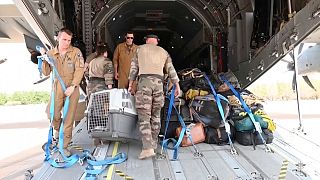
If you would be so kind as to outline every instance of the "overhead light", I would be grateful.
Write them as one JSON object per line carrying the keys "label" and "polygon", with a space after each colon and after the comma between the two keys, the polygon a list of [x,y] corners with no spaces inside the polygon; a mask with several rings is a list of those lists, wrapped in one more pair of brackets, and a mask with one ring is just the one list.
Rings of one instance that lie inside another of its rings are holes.
{"label": "overhead light", "polygon": [[290,39],[292,39],[296,41],[298,40],[298,37],[297,32],[293,32],[290,36]]}
{"label": "overhead light", "polygon": [[45,3],[44,3],[40,1],[38,4],[38,15],[43,15],[41,14],[46,15],[50,12],[49,11],[46,7]]}
{"label": "overhead light", "polygon": [[195,22],[197,20],[194,18],[191,20]]}
{"label": "overhead light", "polygon": [[117,18],[113,17],[112,20],[115,21],[116,19]]}
{"label": "overhead light", "polygon": [[261,60],[257,68],[257,69],[262,71],[264,68],[264,62],[265,61]]}
{"label": "overhead light", "polygon": [[118,38],[119,39],[122,37],[119,35]]}
{"label": "overhead light", "polygon": [[312,17],[315,18],[320,16],[320,9],[316,10],[313,14],[312,12]]}
{"label": "overhead light", "polygon": [[174,46],[170,47],[173,49],[174,49]]}
{"label": "overhead light", "polygon": [[278,54],[277,50],[274,50],[272,54],[270,55],[272,56],[279,57],[279,52]]}
{"label": "overhead light", "polygon": [[185,37],[181,36],[179,37],[182,39]]}

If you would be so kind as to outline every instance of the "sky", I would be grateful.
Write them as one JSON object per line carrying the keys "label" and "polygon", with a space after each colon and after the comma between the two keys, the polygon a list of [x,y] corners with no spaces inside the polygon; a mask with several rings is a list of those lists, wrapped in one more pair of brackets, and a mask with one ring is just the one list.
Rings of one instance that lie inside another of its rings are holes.
{"label": "sky", "polygon": [[1,64],[0,65],[0,93],[7,93],[9,94],[18,91],[50,91],[51,87],[50,83],[50,79],[42,83],[35,85],[32,84],[40,79],[39,74],[37,67],[37,65],[32,63],[30,59],[30,55],[24,43],[0,43],[0,59],[7,58],[7,61]]}

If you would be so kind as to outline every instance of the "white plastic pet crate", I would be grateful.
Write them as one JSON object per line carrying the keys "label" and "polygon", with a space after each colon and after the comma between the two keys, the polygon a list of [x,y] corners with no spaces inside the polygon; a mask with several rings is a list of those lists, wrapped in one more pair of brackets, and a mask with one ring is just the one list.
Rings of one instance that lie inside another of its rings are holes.
{"label": "white plastic pet crate", "polygon": [[87,110],[87,121],[88,133],[92,138],[96,138],[108,140],[119,140],[134,139],[138,139],[137,122],[137,115],[135,107],[135,101],[133,96],[125,89],[111,89],[97,92],[91,94]]}

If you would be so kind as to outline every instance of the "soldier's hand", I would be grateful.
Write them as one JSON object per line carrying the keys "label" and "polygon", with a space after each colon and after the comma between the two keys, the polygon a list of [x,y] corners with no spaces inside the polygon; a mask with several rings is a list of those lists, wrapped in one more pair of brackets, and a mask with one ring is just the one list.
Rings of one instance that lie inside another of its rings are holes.
{"label": "soldier's hand", "polygon": [[114,75],[116,80],[120,79],[119,78],[119,75],[116,71],[115,74],[116,75]]}
{"label": "soldier's hand", "polygon": [[107,85],[108,89],[112,89],[112,84],[108,84],[110,85]]}
{"label": "soldier's hand", "polygon": [[179,83],[175,83],[176,87],[174,94],[176,98],[177,97],[180,95],[180,88]]}
{"label": "soldier's hand", "polygon": [[133,86],[129,86],[128,88],[128,92],[132,94],[133,95],[135,95],[135,92],[133,88],[131,87]]}
{"label": "soldier's hand", "polygon": [[69,86],[64,93],[65,93],[66,96],[71,96],[71,95],[74,91],[75,90],[75,86]]}
{"label": "soldier's hand", "polygon": [[40,50],[41,55],[47,54],[46,53],[46,52],[45,48],[41,47]]}

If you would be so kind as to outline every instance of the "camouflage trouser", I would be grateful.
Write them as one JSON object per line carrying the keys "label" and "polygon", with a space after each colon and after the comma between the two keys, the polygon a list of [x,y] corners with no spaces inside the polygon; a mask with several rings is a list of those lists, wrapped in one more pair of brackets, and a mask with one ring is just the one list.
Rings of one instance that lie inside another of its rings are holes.
{"label": "camouflage trouser", "polygon": [[158,135],[160,131],[160,112],[164,102],[163,91],[163,84],[162,80],[156,77],[149,76],[147,77],[143,77],[139,79],[137,91],[135,96],[136,98],[136,107],[138,115],[138,124],[142,139],[143,149],[152,149],[150,148],[156,149],[158,141]]}
{"label": "camouflage trouser", "polygon": [[104,80],[89,80],[87,87],[87,96],[89,101],[89,99],[91,94],[99,91],[106,90],[107,88],[107,87]]}

